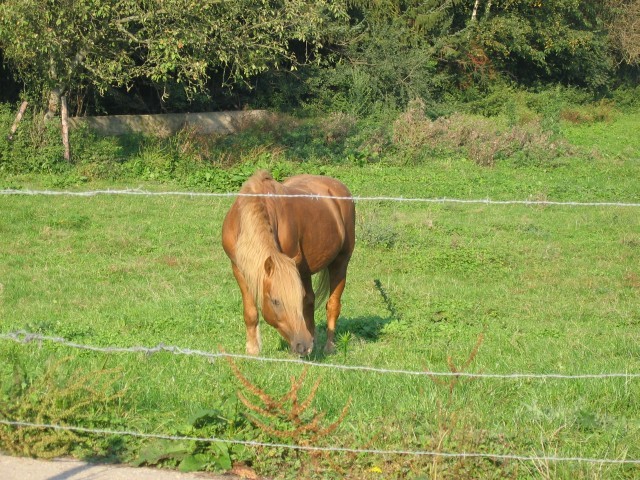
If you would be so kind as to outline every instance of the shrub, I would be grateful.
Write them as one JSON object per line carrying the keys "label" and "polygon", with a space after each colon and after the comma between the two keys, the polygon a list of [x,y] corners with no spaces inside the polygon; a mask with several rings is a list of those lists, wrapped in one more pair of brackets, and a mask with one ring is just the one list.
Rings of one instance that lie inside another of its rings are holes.
{"label": "shrub", "polygon": [[613,120],[615,113],[615,108],[612,102],[607,100],[602,100],[598,103],[581,106],[569,107],[565,108],[560,111],[560,118],[565,121],[576,124],[600,122],[609,122]]}
{"label": "shrub", "polygon": [[15,173],[59,173],[69,168],[63,161],[63,148],[60,135],[59,123],[53,121],[45,123],[43,117],[39,112],[31,113],[27,112],[13,138],[9,140],[7,135],[15,118],[15,111],[8,105],[0,105],[0,128],[2,132],[0,136],[0,172]]}
{"label": "shrub", "polygon": [[622,86],[615,90],[612,95],[612,98],[617,108],[624,109],[624,110],[631,109],[636,109],[640,107],[640,85],[637,85],[633,87],[627,86]]}
{"label": "shrub", "polygon": [[477,165],[492,166],[499,159],[517,154],[522,159],[550,160],[557,157],[567,149],[563,141],[553,140],[551,132],[543,131],[540,121],[532,121],[525,125],[503,126],[498,121],[482,117],[458,113],[432,120],[424,115],[424,104],[420,99],[411,103],[403,114],[399,116],[394,125],[393,142],[402,149],[406,149],[415,155],[425,148],[435,150],[442,149],[466,153]]}

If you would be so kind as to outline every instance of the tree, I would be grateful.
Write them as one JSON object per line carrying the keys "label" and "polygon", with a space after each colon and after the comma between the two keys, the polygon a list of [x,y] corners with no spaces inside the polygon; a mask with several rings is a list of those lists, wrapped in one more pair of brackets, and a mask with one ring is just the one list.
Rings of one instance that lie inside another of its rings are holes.
{"label": "tree", "polygon": [[[487,84],[499,76],[505,76],[521,83],[558,82],[589,87],[594,90],[604,87],[613,76],[615,65],[611,53],[606,21],[610,14],[610,7],[601,0],[401,0],[360,0],[363,21],[369,22],[370,29],[384,31],[383,24],[400,21],[412,30],[412,42],[427,42],[431,47],[431,54],[438,62],[438,73],[449,73],[457,86],[464,87],[474,84]],[[626,42],[625,52],[630,54],[638,43],[635,35],[629,31],[628,25],[638,25],[637,15],[629,15],[625,24],[620,22],[619,44]],[[625,6],[636,5],[639,0],[607,0]]]}
{"label": "tree", "polygon": [[609,29],[611,41],[620,56],[622,61],[630,65],[640,65],[640,0],[610,0],[611,14],[607,22]]}
{"label": "tree", "polygon": [[[32,94],[44,92],[48,101],[47,116],[56,113],[61,94],[90,85],[102,91],[111,86],[129,86],[135,79],[146,78],[161,84],[171,79],[181,83],[188,92],[202,90],[212,70],[221,68],[227,83],[241,82],[266,69],[285,65],[290,68],[308,60],[321,47],[324,28],[328,22],[346,19],[346,5],[339,0],[124,0],[5,0],[0,3],[0,47],[7,61]],[[304,43],[309,58],[299,58],[288,48],[291,40]]]}

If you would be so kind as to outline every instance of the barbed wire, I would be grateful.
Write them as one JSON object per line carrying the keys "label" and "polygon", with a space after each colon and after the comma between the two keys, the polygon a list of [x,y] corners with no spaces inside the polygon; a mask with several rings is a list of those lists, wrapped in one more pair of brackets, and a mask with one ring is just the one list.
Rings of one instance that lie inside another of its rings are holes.
{"label": "barbed wire", "polygon": [[[445,452],[421,450],[403,450],[365,449],[341,447],[325,447],[310,445],[287,444],[234,439],[157,434],[132,431],[89,428],[84,427],[30,422],[6,419],[0,419],[0,424],[17,427],[45,428],[50,429],[102,435],[128,436],[176,441],[196,441],[214,443],[236,444],[255,447],[278,448],[306,451],[381,455],[424,456],[455,458],[482,458],[534,462],[570,462],[600,464],[640,464],[640,459],[609,459],[583,457],[542,456],[510,454],[500,454],[480,452]],[[255,361],[291,363],[309,365],[316,367],[377,372],[382,373],[433,376],[518,379],[584,379],[620,377],[627,378],[639,378],[640,374],[632,373],[581,374],[575,375],[553,374],[498,374],[413,371],[333,364],[325,364],[297,359],[284,359],[260,357],[222,352],[209,352],[161,344],[154,347],[133,346],[127,347],[102,347],[71,342],[61,337],[47,336],[23,331],[0,334],[0,339],[10,340],[23,344],[35,342],[51,342],[72,348],[107,353],[143,353],[149,355],[164,352],[180,355],[191,355],[214,359],[222,357],[240,358]]]}
{"label": "barbed wire", "polygon": [[590,202],[568,201],[534,200],[505,200],[479,199],[462,199],[445,197],[435,198],[380,196],[351,196],[353,197],[307,194],[245,194],[231,192],[225,193],[205,192],[169,191],[150,191],[138,189],[108,189],[84,191],[31,190],[26,189],[0,189],[0,195],[21,195],[34,196],[38,195],[59,196],[91,197],[101,195],[163,196],[210,197],[224,198],[247,197],[294,198],[328,199],[357,201],[410,202],[408,203],[461,204],[510,205],[539,206],[603,207],[640,207],[640,203],[630,202]]}
{"label": "barbed wire", "polygon": [[342,447],[324,447],[318,446],[276,443],[212,437],[203,437],[155,434],[124,430],[102,429],[20,421],[4,419],[0,419],[0,423],[8,426],[21,427],[44,428],[65,431],[106,435],[131,436],[141,438],[147,438],[176,441],[194,441],[212,443],[236,444],[257,447],[278,448],[305,451],[385,455],[426,456],[454,458],[484,458],[504,460],[526,461],[571,462],[605,464],[640,464],[640,459],[605,459],[585,457],[535,456],[478,452],[445,452],[421,450],[399,450],[365,449]]}
{"label": "barbed wire", "polygon": [[17,331],[0,334],[0,339],[9,340],[23,344],[35,342],[48,342],[62,345],[71,348],[106,353],[142,353],[150,355],[162,352],[178,355],[195,356],[203,357],[212,360],[225,357],[241,359],[260,362],[287,363],[312,366],[312,367],[342,370],[371,372],[385,374],[396,374],[431,377],[458,377],[484,379],[547,379],[568,380],[591,379],[623,378],[627,379],[640,378],[640,373],[627,372],[623,373],[597,373],[575,374],[543,373],[486,373],[452,372],[417,371],[398,369],[390,369],[375,367],[323,363],[291,358],[273,358],[223,352],[210,352],[168,345],[161,343],[154,347],[135,346],[125,347],[104,347],[82,344],[69,341],[61,337],[48,336],[24,331]]}

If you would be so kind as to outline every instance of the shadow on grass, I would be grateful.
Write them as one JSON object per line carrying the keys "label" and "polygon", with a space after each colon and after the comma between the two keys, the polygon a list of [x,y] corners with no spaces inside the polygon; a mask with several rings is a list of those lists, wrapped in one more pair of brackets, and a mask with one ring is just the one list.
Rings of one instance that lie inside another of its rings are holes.
{"label": "shadow on grass", "polygon": [[[384,327],[389,323],[395,319],[391,316],[385,318],[378,316],[363,316],[351,318],[339,318],[336,327],[336,334],[335,336],[337,344],[342,335],[351,335],[350,343],[357,339],[368,343],[377,341]],[[305,360],[314,361],[320,361],[335,356],[335,353],[328,354],[324,352],[324,347],[326,343],[326,324],[324,322],[316,326],[316,344],[314,350]],[[283,351],[289,351],[290,348],[287,342],[281,337],[278,350]]]}

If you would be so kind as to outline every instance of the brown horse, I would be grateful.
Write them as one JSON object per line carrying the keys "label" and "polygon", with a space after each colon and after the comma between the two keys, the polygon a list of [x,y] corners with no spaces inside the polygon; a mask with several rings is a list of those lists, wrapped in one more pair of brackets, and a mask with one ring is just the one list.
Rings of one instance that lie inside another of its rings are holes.
{"label": "brown horse", "polygon": [[[326,351],[333,351],[335,326],[341,307],[341,296],[345,287],[347,266],[353,252],[355,240],[355,208],[349,189],[334,178],[309,175],[294,176],[281,183],[274,180],[267,171],[258,171],[244,183],[236,200],[227,214],[222,227],[222,245],[232,264],[233,272],[241,291],[247,336],[246,348],[248,354],[257,355],[260,350],[260,338],[258,326],[258,309],[268,324],[276,328],[297,354],[306,355],[312,352],[315,332],[314,313],[316,302],[320,304],[326,300],[327,326]],[[277,195],[318,195],[324,197],[283,197]],[[312,285],[312,275],[318,273],[316,292]]]}

